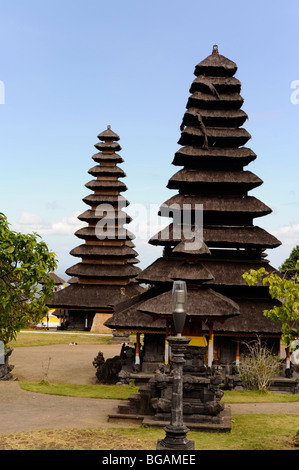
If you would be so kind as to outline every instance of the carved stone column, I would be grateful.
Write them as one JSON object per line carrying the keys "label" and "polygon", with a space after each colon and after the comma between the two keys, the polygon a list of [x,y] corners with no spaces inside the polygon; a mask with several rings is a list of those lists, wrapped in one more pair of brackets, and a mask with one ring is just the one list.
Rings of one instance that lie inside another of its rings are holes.
{"label": "carved stone column", "polygon": [[174,367],[173,380],[172,399],[171,420],[170,424],[165,427],[166,436],[163,440],[159,440],[157,444],[157,450],[194,450],[194,441],[189,441],[186,435],[189,430],[183,423],[183,366],[185,362],[184,355],[185,349],[190,341],[190,338],[178,336],[173,337],[168,337],[168,341],[172,351],[172,360]]}

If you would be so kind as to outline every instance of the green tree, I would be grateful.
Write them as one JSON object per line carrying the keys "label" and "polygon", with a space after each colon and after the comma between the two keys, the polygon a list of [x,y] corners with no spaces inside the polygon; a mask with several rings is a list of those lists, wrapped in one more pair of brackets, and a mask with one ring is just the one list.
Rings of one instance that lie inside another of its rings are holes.
{"label": "green tree", "polygon": [[291,251],[290,255],[284,262],[279,269],[288,279],[293,279],[296,275],[296,264],[299,259],[299,245],[298,245]]}
{"label": "green tree", "polygon": [[27,325],[28,321],[39,322],[48,310],[45,301],[52,295],[54,282],[49,275],[57,266],[55,254],[49,250],[45,242],[43,242],[38,234],[24,234],[17,232],[11,230],[5,214],[0,213],[0,340],[5,344],[15,338],[18,331]]}
{"label": "green tree", "polygon": [[258,270],[251,270],[243,274],[243,277],[249,286],[255,285],[262,281],[263,285],[268,286],[271,297],[280,301],[280,305],[275,305],[271,310],[264,310],[264,315],[274,321],[281,322],[282,328],[282,339],[286,345],[288,347],[293,340],[299,337],[299,276],[298,272],[299,268],[299,259],[295,265],[294,275],[292,279],[289,279],[277,272],[268,273],[265,268],[261,268]]}

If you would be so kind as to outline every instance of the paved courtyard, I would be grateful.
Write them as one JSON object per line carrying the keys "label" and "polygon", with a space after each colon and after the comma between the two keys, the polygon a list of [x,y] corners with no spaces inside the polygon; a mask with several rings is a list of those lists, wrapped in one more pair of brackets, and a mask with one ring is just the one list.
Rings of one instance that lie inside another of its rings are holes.
{"label": "paved courtyard", "polygon": [[[128,423],[119,424],[108,422],[107,418],[110,413],[116,412],[119,400],[108,400],[47,395],[25,391],[21,389],[17,381],[0,382],[0,433],[13,432],[37,429],[50,429],[101,427],[130,427],[135,425]],[[55,345],[51,346],[15,348],[12,354],[10,363],[15,365],[13,372],[14,377],[20,380],[34,381],[38,382],[44,378],[44,374],[49,364],[48,375],[48,381],[76,384],[93,384],[95,380],[95,369],[92,362],[100,350],[106,359],[120,353],[120,344],[100,345],[77,345]],[[299,403],[275,403],[271,404],[230,405],[232,414],[237,413],[286,413],[299,414]]]}

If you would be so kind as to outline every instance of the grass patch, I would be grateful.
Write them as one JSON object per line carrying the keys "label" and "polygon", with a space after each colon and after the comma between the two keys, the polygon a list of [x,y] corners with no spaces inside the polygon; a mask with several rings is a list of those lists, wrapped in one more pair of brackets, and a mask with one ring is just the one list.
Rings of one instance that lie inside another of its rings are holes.
{"label": "grass patch", "polygon": [[46,331],[23,332],[19,332],[15,341],[10,341],[9,346],[13,348],[19,347],[44,346],[58,344],[68,344],[71,342],[75,342],[79,344],[110,344],[110,341],[113,336],[109,334],[102,335],[98,334],[80,333],[71,332],[67,333],[58,331]]}
{"label": "grass patch", "polygon": [[[157,429],[140,427],[132,428],[100,428],[43,430],[0,434],[0,450],[125,450],[151,450],[155,450],[158,439],[164,438],[166,432],[161,428]],[[293,445],[294,437],[299,426],[299,417],[292,415],[256,415],[235,415],[232,421],[232,431],[228,433],[219,433],[191,432],[187,434],[188,439],[195,441],[195,450],[287,450],[296,449]]]}
{"label": "grass patch", "polygon": [[[127,399],[131,393],[138,393],[139,387],[132,385],[102,385],[98,384],[92,385],[62,384],[64,383],[35,382],[21,381],[19,383],[21,388],[28,391],[47,394],[78,397],[93,398]],[[299,394],[284,394],[269,392],[247,391],[225,391],[221,401],[228,404],[239,403],[270,403],[293,402],[299,402]]]}
{"label": "grass patch", "polygon": [[132,385],[120,385],[116,386],[96,384],[92,385],[67,384],[59,383],[51,383],[43,381],[38,383],[34,382],[20,381],[19,383],[21,388],[28,391],[53,395],[68,396],[74,397],[89,398],[113,399],[122,400],[127,400],[132,393],[138,393],[139,387]]}
{"label": "grass patch", "polygon": [[249,391],[224,391],[224,395],[221,400],[222,402],[230,404],[237,403],[268,403],[295,402],[299,402],[299,394],[290,394],[276,393],[268,391],[259,391],[251,390]]}

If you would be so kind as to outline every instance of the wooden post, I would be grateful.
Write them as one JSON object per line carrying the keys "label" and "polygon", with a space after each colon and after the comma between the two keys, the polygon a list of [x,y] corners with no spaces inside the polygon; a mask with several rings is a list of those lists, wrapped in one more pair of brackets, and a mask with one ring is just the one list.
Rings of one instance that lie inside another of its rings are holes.
{"label": "wooden post", "polygon": [[136,340],[135,357],[135,365],[139,365],[140,363],[140,333],[137,333],[136,336]]}
{"label": "wooden post", "polygon": [[169,361],[169,344],[167,340],[167,336],[165,339],[165,352],[164,361],[165,365],[168,365]]}
{"label": "wooden post", "polygon": [[211,367],[213,362],[214,354],[214,350],[213,352],[214,346],[214,342],[213,327],[213,323],[210,323],[209,326],[209,333],[208,352],[208,367]]}
{"label": "wooden post", "polygon": [[240,355],[240,339],[238,336],[237,341],[236,356],[236,366],[239,367]]}

